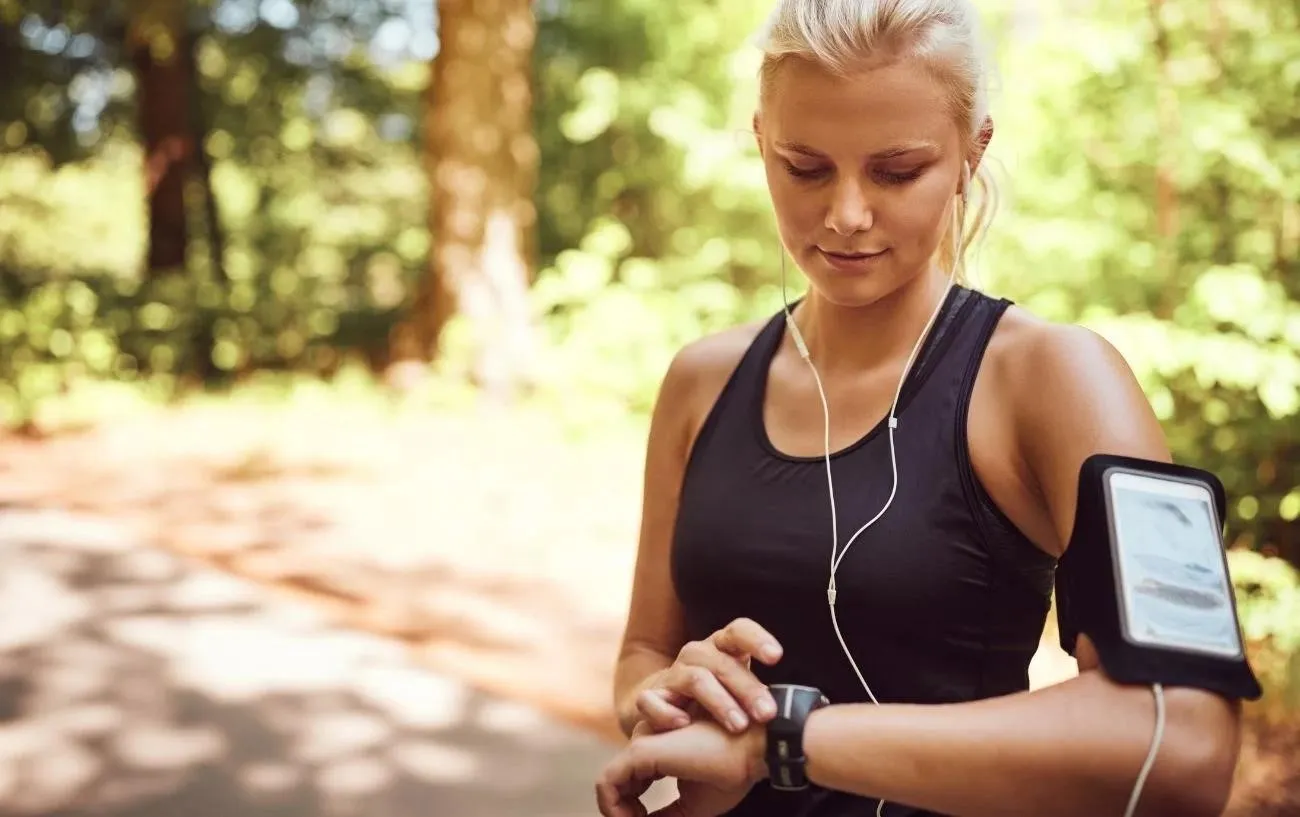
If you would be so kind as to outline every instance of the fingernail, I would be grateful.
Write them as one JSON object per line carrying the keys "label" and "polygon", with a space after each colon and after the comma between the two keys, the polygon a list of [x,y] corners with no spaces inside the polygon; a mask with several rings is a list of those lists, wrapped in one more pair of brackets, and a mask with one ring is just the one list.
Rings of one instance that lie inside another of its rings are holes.
{"label": "fingernail", "polygon": [[775,703],[769,698],[764,698],[755,703],[755,711],[756,717],[763,718],[769,717],[775,713]]}
{"label": "fingernail", "polygon": [[733,729],[740,731],[744,730],[748,724],[747,719],[741,711],[737,710],[732,710],[728,716],[728,720]]}
{"label": "fingernail", "polygon": [[776,660],[780,657],[781,652],[778,646],[769,642],[761,648],[761,654],[764,659],[770,661]]}

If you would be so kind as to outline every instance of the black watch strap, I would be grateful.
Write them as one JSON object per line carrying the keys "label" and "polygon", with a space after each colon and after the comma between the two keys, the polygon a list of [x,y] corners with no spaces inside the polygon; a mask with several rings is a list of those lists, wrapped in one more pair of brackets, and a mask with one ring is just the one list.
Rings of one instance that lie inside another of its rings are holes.
{"label": "black watch strap", "polygon": [[777,790],[796,791],[808,788],[809,784],[806,772],[806,761],[803,748],[803,734],[807,718],[814,711],[828,705],[829,701],[820,690],[813,687],[789,684],[772,684],[768,688],[776,702],[777,714],[767,725],[767,742],[765,758],[768,768],[770,786]]}

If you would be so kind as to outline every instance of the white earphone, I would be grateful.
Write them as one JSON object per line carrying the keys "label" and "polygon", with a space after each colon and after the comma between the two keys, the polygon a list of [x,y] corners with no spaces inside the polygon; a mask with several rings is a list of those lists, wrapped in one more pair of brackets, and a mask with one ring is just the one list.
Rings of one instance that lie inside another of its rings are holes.
{"label": "white earphone", "polygon": [[[913,347],[898,383],[888,417],[888,425],[892,479],[889,496],[881,510],[850,537],[841,551],[838,546],[838,523],[831,467],[829,406],[820,376],[812,360],[806,344],[793,318],[786,295],[785,260],[783,251],[781,272],[782,296],[786,322],[797,350],[812,372],[823,408],[824,428],[824,458],[831,512],[832,547],[827,596],[833,626],[841,647],[857,678],[874,704],[879,703],[855,662],[840,630],[836,613],[836,590],[835,575],[844,556],[857,537],[882,517],[897,493],[898,473],[894,434],[898,426],[896,414],[900,393],[918,352],[932,328],[955,281],[958,268],[964,266],[961,252],[971,177],[970,164],[964,162],[962,184],[958,194],[962,206],[953,210],[953,260],[947,287]],[[1132,816],[1162,740],[1165,722],[1165,710],[1162,686],[1157,684],[1152,687],[1156,705],[1156,725],[1148,754],[1132,791],[1125,816]],[[882,798],[877,806],[876,817],[881,817],[886,803]]]}
{"label": "white earphone", "polygon": [[[786,322],[797,350],[810,368],[822,403],[824,423],[824,458],[831,512],[832,546],[827,597],[833,627],[840,645],[856,676],[873,703],[880,705],[853,658],[839,627],[836,611],[836,590],[835,575],[844,556],[857,537],[882,517],[891,504],[898,487],[898,473],[894,433],[898,426],[896,414],[901,390],[914,363],[918,352],[932,328],[955,281],[958,267],[961,263],[962,230],[969,193],[971,173],[969,163],[963,163],[963,177],[959,195],[962,207],[953,209],[953,262],[944,297],[940,298],[926,325],[915,342],[898,383],[887,420],[892,476],[892,484],[888,499],[878,513],[856,531],[845,544],[843,550],[839,549],[838,520],[830,458],[830,429],[829,406],[820,376],[790,310],[785,291],[784,252],[782,256],[782,291]],[[877,817],[881,817],[885,803],[882,799],[876,812]]]}
{"label": "white earphone", "polygon": [[873,702],[878,702],[855,662],[841,634],[835,611],[836,593],[835,575],[844,556],[857,537],[882,517],[892,502],[897,490],[898,474],[894,434],[898,426],[896,413],[901,391],[921,346],[936,321],[944,301],[954,282],[960,261],[961,236],[971,176],[969,163],[963,163],[963,177],[959,195],[962,207],[953,209],[953,262],[944,298],[940,298],[926,325],[915,342],[898,383],[888,417],[888,430],[893,481],[888,499],[880,511],[853,534],[845,544],[843,550],[839,550],[838,521],[830,459],[830,430],[829,407],[822,381],[791,312],[785,294],[784,254],[782,270],[783,301],[787,324],[797,351],[810,367],[823,407],[824,429],[824,456],[831,510],[832,538],[832,549],[827,597],[836,634],[842,648],[858,679]]}

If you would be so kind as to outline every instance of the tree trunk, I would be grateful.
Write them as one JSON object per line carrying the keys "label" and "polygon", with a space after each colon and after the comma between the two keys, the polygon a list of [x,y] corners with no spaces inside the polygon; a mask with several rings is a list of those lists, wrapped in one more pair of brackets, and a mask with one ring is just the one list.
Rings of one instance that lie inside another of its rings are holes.
{"label": "tree trunk", "polygon": [[147,254],[147,274],[154,275],[181,268],[185,265],[188,233],[185,187],[193,164],[195,144],[190,125],[189,87],[191,80],[187,67],[183,3],[178,0],[137,0],[131,7],[132,15],[127,34],[127,46],[138,87],[138,124],[145,151],[145,175],[149,214],[149,238]]}
{"label": "tree trunk", "polygon": [[530,377],[535,335],[528,300],[536,216],[533,201],[539,155],[532,127],[531,55],[536,31],[530,0],[439,0],[439,54],[434,58],[425,100],[425,165],[430,195],[429,227],[432,245],[427,272],[421,283],[412,313],[394,350],[396,356],[431,361],[438,356],[441,337],[449,319],[458,312],[468,323],[474,346],[473,379],[492,396],[508,397]]}
{"label": "tree trunk", "polygon": [[1149,0],[1148,9],[1155,32],[1155,48],[1159,71],[1157,82],[1157,110],[1160,138],[1156,172],[1156,228],[1160,243],[1161,262],[1164,274],[1171,275],[1176,267],[1176,241],[1179,230],[1179,211],[1178,190],[1173,170],[1174,152],[1178,150],[1179,117],[1177,92],[1171,72],[1171,49],[1168,30],[1162,18],[1163,0]]}

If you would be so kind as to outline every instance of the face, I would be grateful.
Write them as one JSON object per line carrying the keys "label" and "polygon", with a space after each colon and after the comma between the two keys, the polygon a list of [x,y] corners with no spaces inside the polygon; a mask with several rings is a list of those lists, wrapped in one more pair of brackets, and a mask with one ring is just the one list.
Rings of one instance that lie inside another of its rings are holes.
{"label": "face", "polygon": [[942,86],[914,63],[900,62],[838,78],[808,60],[790,59],[780,67],[755,123],[782,242],[820,296],[844,306],[867,304],[889,294],[926,271],[952,217],[951,207],[960,188],[966,144],[948,107]]}

